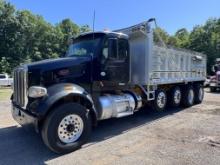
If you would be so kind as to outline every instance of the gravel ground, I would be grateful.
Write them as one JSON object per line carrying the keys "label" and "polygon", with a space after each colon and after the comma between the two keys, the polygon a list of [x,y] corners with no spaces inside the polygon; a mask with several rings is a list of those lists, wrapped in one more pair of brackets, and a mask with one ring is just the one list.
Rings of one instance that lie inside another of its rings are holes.
{"label": "gravel ground", "polygon": [[157,114],[144,111],[141,111],[134,115],[125,118],[108,120],[100,122],[98,127],[94,130],[90,141],[80,149],[72,153],[64,155],[58,155],[51,152],[45,147],[39,135],[32,131],[25,130],[16,124],[13,120],[10,114],[10,102],[0,102],[0,164],[60,164],[86,165],[121,164],[131,165],[136,164],[154,164],[156,165],[177,164],[220,165],[220,93],[212,93],[206,92],[204,102],[200,104],[187,109],[168,109],[166,113],[162,114]]}

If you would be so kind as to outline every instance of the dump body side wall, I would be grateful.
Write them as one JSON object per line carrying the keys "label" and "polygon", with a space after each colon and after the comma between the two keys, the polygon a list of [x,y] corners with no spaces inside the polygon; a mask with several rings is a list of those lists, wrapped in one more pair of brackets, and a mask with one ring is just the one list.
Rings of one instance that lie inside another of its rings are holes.
{"label": "dump body side wall", "polygon": [[124,29],[116,30],[116,32],[121,32],[129,36],[130,52],[131,84],[148,85],[159,85],[164,84],[183,83],[195,81],[205,81],[206,75],[206,55],[199,53],[183,49],[169,48],[165,46],[159,46],[154,43],[153,38],[153,31],[147,22],[146,22]]}
{"label": "dump body side wall", "polygon": [[161,47],[156,45],[153,46],[152,67],[152,83],[160,84],[164,84],[182,82],[201,81],[205,81],[206,75],[206,56],[203,54],[182,49],[168,48]]}

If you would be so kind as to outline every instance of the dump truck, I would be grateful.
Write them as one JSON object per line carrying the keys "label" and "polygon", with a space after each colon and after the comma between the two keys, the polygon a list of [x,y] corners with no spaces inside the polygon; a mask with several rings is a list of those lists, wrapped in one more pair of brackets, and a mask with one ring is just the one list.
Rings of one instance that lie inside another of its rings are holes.
{"label": "dump truck", "polygon": [[220,88],[220,58],[217,58],[215,62],[215,64],[212,68],[212,73],[213,71],[214,75],[210,77],[210,82],[209,84],[210,92],[216,92],[218,88],[219,90]]}
{"label": "dump truck", "polygon": [[12,116],[19,124],[25,127],[30,125],[34,126],[36,132],[40,133],[45,144],[49,149],[57,153],[67,153],[77,149],[87,142],[93,128],[97,125],[99,121],[114,118],[120,118],[132,115],[140,110],[146,110],[145,106],[147,107],[151,106],[153,111],[163,113],[167,107],[176,107],[180,106],[189,107],[202,102],[204,95],[203,84],[206,78],[206,56],[203,54],[182,49],[179,49],[154,43],[153,36],[152,19],[127,28],[111,31],[90,32],[81,34],[71,40],[69,47],[65,56],[57,59],[50,59],[22,65],[14,69],[13,75],[14,79],[13,92],[11,99],[12,107]]}

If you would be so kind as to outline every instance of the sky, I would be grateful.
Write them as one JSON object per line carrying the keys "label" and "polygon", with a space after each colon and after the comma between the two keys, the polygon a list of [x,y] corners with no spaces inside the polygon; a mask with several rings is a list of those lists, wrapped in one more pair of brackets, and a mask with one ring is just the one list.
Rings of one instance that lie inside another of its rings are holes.
{"label": "sky", "polygon": [[95,30],[101,30],[106,29],[113,30],[122,28],[130,26],[140,22],[145,21],[152,17],[157,19],[157,22],[160,27],[164,29],[170,34],[174,34],[178,29],[182,28],[186,28],[190,31],[196,25],[200,25],[205,23],[208,18],[220,18],[220,0],[75,0],[77,1],[71,0],[7,0],[10,2],[19,10],[29,10],[33,13],[43,16],[45,20],[53,24],[60,22],[63,18],[70,18],[74,22],[79,25],[83,25],[88,24],[91,28],[92,26],[93,15],[94,9],[96,14],[95,25]]}

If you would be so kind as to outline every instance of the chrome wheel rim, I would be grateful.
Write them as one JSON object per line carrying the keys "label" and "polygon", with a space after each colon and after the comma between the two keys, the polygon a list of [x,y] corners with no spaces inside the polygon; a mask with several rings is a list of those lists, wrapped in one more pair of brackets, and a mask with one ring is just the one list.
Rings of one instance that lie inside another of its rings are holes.
{"label": "chrome wheel rim", "polygon": [[194,96],[194,91],[191,89],[190,89],[188,97],[188,100],[190,104],[193,104]]}
{"label": "chrome wheel rim", "polygon": [[82,134],[84,126],[83,121],[81,117],[75,114],[71,114],[63,118],[60,123],[58,127],[58,136],[60,140],[64,143],[72,143],[78,140]]}
{"label": "chrome wheel rim", "polygon": [[164,92],[160,92],[158,95],[157,100],[157,104],[159,108],[164,108],[166,103],[166,96]]}
{"label": "chrome wheel rim", "polygon": [[174,100],[175,104],[179,104],[181,100],[181,91],[180,90],[176,90],[174,93]]}

